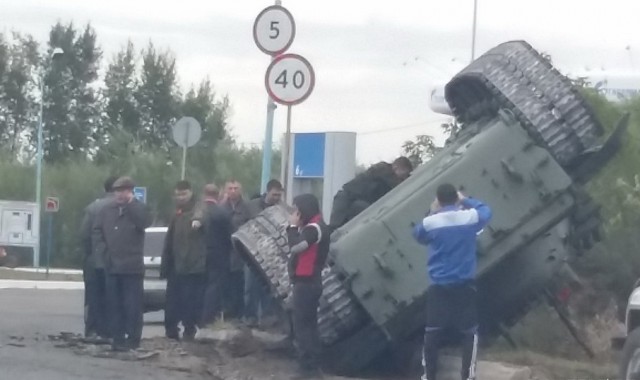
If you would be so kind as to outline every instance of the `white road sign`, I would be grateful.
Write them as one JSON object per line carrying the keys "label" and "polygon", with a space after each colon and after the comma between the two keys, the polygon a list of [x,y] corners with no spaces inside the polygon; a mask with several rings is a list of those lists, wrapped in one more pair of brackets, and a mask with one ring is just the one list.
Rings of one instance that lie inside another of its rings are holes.
{"label": "white road sign", "polygon": [[255,42],[260,50],[269,55],[277,55],[282,53],[288,49],[294,40],[295,34],[295,22],[290,12],[282,6],[274,5],[266,8],[258,15],[254,23],[253,30],[253,34]]}
{"label": "white road sign", "polygon": [[199,122],[195,118],[191,117],[182,117],[173,127],[173,137],[176,143],[180,146],[184,148],[190,147],[196,144],[200,140],[201,134],[201,127]]}
{"label": "white road sign", "polygon": [[274,59],[267,69],[265,80],[265,84],[268,92],[272,99],[281,104],[290,106],[303,102],[311,93],[315,84],[315,74],[311,65],[304,57],[296,54],[283,54]]}

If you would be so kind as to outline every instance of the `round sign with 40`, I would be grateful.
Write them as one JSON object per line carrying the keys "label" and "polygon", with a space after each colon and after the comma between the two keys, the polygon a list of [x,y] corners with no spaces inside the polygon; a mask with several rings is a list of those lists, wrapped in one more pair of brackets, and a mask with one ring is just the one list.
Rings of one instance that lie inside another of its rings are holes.
{"label": "round sign with 40", "polygon": [[268,93],[274,101],[284,105],[291,106],[302,102],[309,97],[315,85],[315,73],[310,63],[303,57],[297,54],[283,54],[274,59],[268,68],[265,77],[265,83]]}

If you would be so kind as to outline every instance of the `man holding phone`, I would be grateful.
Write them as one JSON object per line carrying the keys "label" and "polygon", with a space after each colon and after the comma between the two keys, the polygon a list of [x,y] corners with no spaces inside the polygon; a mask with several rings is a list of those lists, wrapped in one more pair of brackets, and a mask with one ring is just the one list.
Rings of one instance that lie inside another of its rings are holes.
{"label": "man holding phone", "polygon": [[320,298],[323,290],[321,273],[328,255],[330,230],[323,220],[321,213],[318,199],[312,194],[303,194],[294,198],[293,203],[294,209],[287,232],[290,249],[290,256],[288,264],[289,276],[293,285],[293,326],[295,342],[299,352],[299,370],[301,378],[308,378],[318,374],[320,370],[319,364],[321,345],[318,333],[317,312]]}
{"label": "man holding phone", "polygon": [[435,380],[437,372],[438,348],[446,331],[453,330],[463,334],[462,379],[475,379],[475,365],[477,353],[477,332],[478,328],[475,279],[477,262],[476,253],[476,236],[485,227],[492,217],[492,210],[479,200],[465,197],[452,184],[443,184],[438,187],[436,200],[432,203],[429,215],[413,227],[413,236],[421,244],[428,246],[428,273],[431,284],[427,291],[427,311],[423,355],[424,373],[421,380]]}
{"label": "man holding phone", "polygon": [[94,223],[92,241],[95,250],[101,253],[105,260],[105,271],[109,326],[112,338],[112,349],[116,351],[124,351],[138,348],[140,344],[143,324],[143,282],[144,272],[143,251],[145,235],[145,230],[151,223],[150,215],[146,206],[135,198],[133,191],[135,185],[132,179],[128,177],[120,177],[113,185],[115,199],[103,207],[99,212]]}

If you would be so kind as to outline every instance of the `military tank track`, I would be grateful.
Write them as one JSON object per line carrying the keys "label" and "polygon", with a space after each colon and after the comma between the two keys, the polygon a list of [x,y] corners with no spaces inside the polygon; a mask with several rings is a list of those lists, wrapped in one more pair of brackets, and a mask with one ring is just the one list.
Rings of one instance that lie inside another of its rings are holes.
{"label": "military tank track", "polygon": [[[537,143],[546,148],[561,165],[567,168],[583,153],[594,146],[603,130],[584,100],[568,79],[555,70],[551,64],[528,44],[522,41],[512,41],[497,46],[473,62],[452,79],[446,87],[445,96],[454,114],[464,125],[471,124],[481,119],[494,118],[500,109],[510,111]],[[275,206],[266,209],[257,217],[243,225],[232,237],[235,247],[245,259],[269,284],[274,295],[286,310],[292,302],[292,290],[288,275],[287,265],[289,250],[285,227],[288,223],[288,211],[283,207]],[[340,341],[344,341],[369,323],[370,317],[354,297],[332,262],[330,255],[328,264],[322,273],[323,293],[320,300],[318,315],[319,332],[322,343],[326,346],[339,347]],[[585,247],[598,238],[597,229],[593,226],[598,214],[587,197],[581,197],[578,201],[584,210],[573,215],[572,220],[575,229],[572,233],[574,246]]]}
{"label": "military tank track", "polygon": [[[263,277],[270,285],[272,292],[285,308],[290,304],[292,295],[287,266],[287,260],[290,251],[288,245],[285,226],[288,222],[288,215],[285,209],[275,206],[267,209],[255,218],[244,225],[232,236],[234,244],[238,251]],[[322,343],[327,346],[332,344],[349,334],[366,319],[366,315],[350,294],[331,265],[329,265],[322,271],[323,293],[320,300],[318,315],[319,332]]]}
{"label": "military tank track", "polygon": [[569,165],[586,150],[594,146],[604,130],[587,104],[568,78],[559,73],[550,62],[524,41],[510,41],[497,46],[478,58],[453,78],[446,86],[445,97],[454,113],[464,124],[485,116],[491,116],[500,108],[510,110],[523,125],[534,139],[548,148],[556,160],[563,166]]}

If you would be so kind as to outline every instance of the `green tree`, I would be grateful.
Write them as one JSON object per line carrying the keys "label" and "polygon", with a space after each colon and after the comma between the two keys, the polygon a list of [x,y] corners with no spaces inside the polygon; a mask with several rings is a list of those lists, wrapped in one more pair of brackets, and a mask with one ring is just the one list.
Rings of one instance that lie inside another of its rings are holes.
{"label": "green tree", "polygon": [[[97,45],[97,36],[89,24],[80,36],[71,22],[66,26],[59,23],[52,27],[49,39],[49,50],[42,63],[45,73],[44,116],[45,126],[44,157],[49,162],[63,161],[73,157],[84,158],[95,144],[95,139],[99,129],[101,114],[100,104],[92,86],[98,78],[97,71],[102,53]],[[49,58],[55,48],[61,48],[65,53],[51,62]],[[32,143],[36,142],[35,129],[32,135]]]}
{"label": "green tree", "polygon": [[417,135],[414,141],[406,141],[402,146],[403,154],[407,156],[415,167],[427,161],[437,153],[438,148],[433,140],[432,136],[426,135]]}
{"label": "green tree", "polygon": [[105,128],[101,137],[98,141],[98,151],[95,160],[100,163],[108,162],[121,157],[126,157],[138,150],[139,143],[136,139],[140,126],[140,114],[138,110],[138,104],[135,96],[138,86],[138,82],[136,66],[136,55],[133,43],[128,41],[127,46],[120,51],[112,60],[108,67],[105,77],[105,87],[103,94],[106,115]]}
{"label": "green tree", "polygon": [[[189,149],[189,165],[190,173],[198,173],[210,180],[215,177],[218,161],[216,155],[217,147],[220,141],[227,136],[227,120],[229,105],[228,98],[217,99],[212,84],[208,78],[200,83],[197,89],[192,87],[183,100],[181,107],[181,115],[193,117],[200,123],[202,130],[202,135],[200,140],[196,145]],[[173,149],[175,160],[182,160],[177,156],[181,154],[182,148],[177,148],[173,143]]]}
{"label": "green tree", "polygon": [[[402,146],[402,151],[412,162],[415,167],[429,160],[443,148],[436,145],[432,136],[428,135],[419,135],[413,140],[405,141]],[[441,124],[441,129],[442,129],[446,139],[445,145],[451,138],[457,134],[461,127],[456,121],[452,121],[452,122]]]}
{"label": "green tree", "polygon": [[151,42],[146,50],[142,51],[143,61],[140,83],[135,94],[140,113],[140,123],[139,130],[134,134],[147,148],[158,148],[169,149],[171,142],[171,128],[177,120],[177,115],[179,114],[180,94],[177,81],[176,62],[171,51],[158,53]]}
{"label": "green tree", "polygon": [[97,44],[97,36],[95,30],[88,24],[82,34],[76,40],[74,46],[74,54],[78,57],[75,68],[73,86],[74,90],[72,108],[69,122],[71,134],[69,138],[72,154],[81,157],[87,157],[96,149],[98,139],[107,131],[102,120],[103,104],[95,87],[95,83],[99,80],[98,71],[103,53]]}
{"label": "green tree", "polygon": [[0,109],[3,116],[0,125],[0,135],[5,143],[5,148],[11,160],[18,159],[24,155],[25,142],[23,136],[29,125],[34,123],[37,119],[37,102],[33,95],[37,85],[32,74],[38,64],[38,43],[30,36],[24,36],[14,31],[12,35],[12,41],[9,45],[2,37],[0,41],[0,76],[1,80],[0,95]]}

